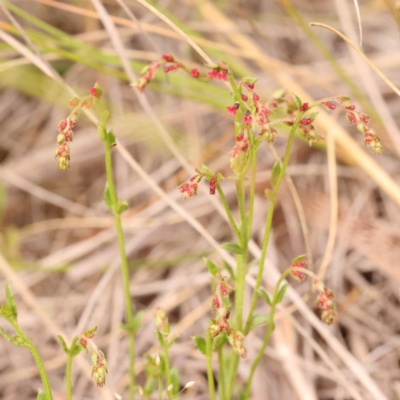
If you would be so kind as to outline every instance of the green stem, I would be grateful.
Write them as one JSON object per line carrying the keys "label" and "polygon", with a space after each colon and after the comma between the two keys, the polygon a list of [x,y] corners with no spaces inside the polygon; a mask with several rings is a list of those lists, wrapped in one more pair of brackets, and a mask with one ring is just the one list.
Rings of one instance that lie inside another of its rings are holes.
{"label": "green stem", "polygon": [[232,399],[233,391],[235,386],[236,378],[237,378],[236,374],[239,364],[239,356],[234,352],[232,352],[231,357],[231,367],[229,375],[229,382],[227,395],[226,399],[228,400]]}
{"label": "green stem", "polygon": [[67,355],[66,374],[66,398],[67,400],[71,400],[72,398],[72,378],[71,380],[72,374],[72,369],[73,351],[74,347],[76,344],[76,338],[74,338],[71,345]]}
{"label": "green stem", "polygon": [[243,318],[243,309],[244,297],[245,279],[247,264],[248,249],[247,248],[248,240],[247,225],[246,206],[245,202],[244,181],[242,180],[235,180],[236,186],[237,196],[240,214],[240,246],[245,253],[237,255],[237,269],[235,287],[235,320],[236,328],[240,331],[242,330]]}
{"label": "green stem", "polygon": [[[166,344],[164,347],[164,355],[165,361],[164,359],[165,365],[165,371],[167,382],[167,388],[171,385],[172,381],[170,370],[169,356],[168,351],[168,347]],[[173,391],[171,393],[172,395],[175,394],[173,389]]]}
{"label": "green stem", "polygon": [[216,187],[222,203],[228,218],[228,220],[238,239],[240,238],[240,232],[234,219],[228,204],[225,196],[218,182],[216,186]]}
{"label": "green stem", "polygon": [[[272,221],[278,192],[281,184],[289,161],[291,149],[295,135],[296,130],[302,117],[305,113],[301,110],[296,118],[289,135],[288,141],[280,173],[276,183],[269,197],[270,201],[267,217],[263,240],[258,272],[257,275],[256,282],[252,298],[248,317],[245,330],[246,335],[249,331],[251,322],[256,306],[259,295],[259,290],[261,286],[266,256],[272,225]],[[309,109],[315,106],[315,104],[311,104]]]}
{"label": "green stem", "polygon": [[226,396],[226,392],[225,369],[223,354],[223,350],[222,345],[218,350],[218,355],[219,375],[219,386],[218,384],[220,391],[220,400],[228,400]]}
{"label": "green stem", "polygon": [[207,373],[209,392],[210,400],[215,400],[215,389],[213,372],[212,367],[212,339],[210,335],[207,330],[206,337],[206,353],[207,369]]}
{"label": "green stem", "polygon": [[251,388],[251,386],[255,371],[264,354],[264,352],[268,344],[272,333],[275,327],[274,322],[274,318],[275,312],[277,305],[277,298],[281,285],[283,281],[290,272],[290,267],[284,271],[275,286],[268,321],[268,326],[266,334],[264,338],[262,346],[259,351],[252,365],[249,377],[246,384],[246,388],[245,392],[244,399],[245,400],[249,399]]}
{"label": "green stem", "polygon": [[112,143],[110,143],[109,136],[106,132],[106,127],[103,125],[103,129],[106,134],[106,137],[104,141],[105,147],[105,162],[108,188],[111,202],[111,206],[114,216],[119,248],[121,263],[121,268],[126,308],[126,315],[129,343],[129,372],[130,376],[129,395],[129,399],[133,400],[135,396],[135,373],[134,369],[135,357],[135,339],[133,330],[134,320],[133,309],[131,301],[129,286],[129,270],[127,258],[125,250],[125,244],[121,218],[118,208],[118,200],[113,178],[111,150]]}
{"label": "green stem", "polygon": [[251,167],[251,179],[250,183],[249,202],[248,226],[247,230],[249,235],[249,239],[251,237],[253,218],[254,203],[255,195],[256,174],[257,166],[257,153],[256,149],[252,152]]}
{"label": "green stem", "polygon": [[16,321],[14,322],[9,320],[10,323],[21,338],[23,338],[26,343],[26,346],[30,351],[35,361],[39,371],[41,378],[43,386],[44,391],[46,396],[46,400],[52,400],[53,398],[50,383],[42,359],[35,346],[20,328]]}

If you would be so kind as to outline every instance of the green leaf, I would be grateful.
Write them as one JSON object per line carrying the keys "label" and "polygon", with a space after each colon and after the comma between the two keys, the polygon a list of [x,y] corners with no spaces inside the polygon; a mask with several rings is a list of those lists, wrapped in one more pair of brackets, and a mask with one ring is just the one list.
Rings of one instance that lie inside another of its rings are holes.
{"label": "green leaf", "polygon": [[61,335],[57,335],[58,340],[61,346],[66,354],[69,354],[69,349],[65,341]]}
{"label": "green leaf", "polygon": [[127,202],[128,201],[119,201],[118,204],[117,209],[117,213],[120,214],[121,214],[129,208],[129,206]]}
{"label": "green leaf", "polygon": [[218,277],[219,275],[219,271],[217,267],[212,261],[205,257],[203,257],[203,259],[209,272],[215,277]]}
{"label": "green leaf", "polygon": [[1,335],[7,340],[12,343],[13,343],[13,338],[6,333],[4,329],[0,327],[0,335]]}
{"label": "green leaf", "polygon": [[173,390],[167,393],[171,394],[169,395],[174,395],[178,393],[180,385],[180,380],[179,373],[177,368],[174,367],[170,369],[171,381],[173,385]]}
{"label": "green leaf", "polygon": [[213,344],[213,350],[218,351],[227,341],[227,337],[225,333],[221,334],[219,334],[215,339],[214,337]]}
{"label": "green leaf", "polygon": [[115,136],[112,131],[108,131],[107,134],[107,140],[111,148],[112,147],[115,145],[116,140]]}
{"label": "green leaf", "polygon": [[264,192],[264,193],[268,200],[272,201],[270,202],[274,201],[274,195],[272,190],[268,189],[267,188]]}
{"label": "green leaf", "polygon": [[214,175],[214,171],[213,173],[206,165],[202,164],[201,170],[206,176],[210,177]]}
{"label": "green leaf", "polygon": [[100,124],[98,124],[97,127],[97,131],[99,136],[102,141],[105,141],[106,135],[106,131],[102,125]]}
{"label": "green leaf", "polygon": [[312,113],[306,116],[306,118],[310,118],[314,121],[318,115],[319,114],[318,110],[317,112]]}
{"label": "green leaf", "polygon": [[260,295],[267,304],[271,306],[272,305],[270,297],[267,292],[263,289],[260,289],[259,292]]}
{"label": "green leaf", "polygon": [[17,310],[15,301],[13,293],[11,288],[11,284],[7,284],[6,287],[6,295],[7,305],[12,316],[16,319],[17,317]]}
{"label": "green leaf", "polygon": [[274,166],[273,166],[270,180],[273,187],[277,184],[279,177],[281,173],[281,163],[278,159],[274,164]]}
{"label": "green leaf", "polygon": [[251,331],[257,327],[261,325],[266,324],[269,322],[269,316],[267,315],[261,314],[257,314],[253,316],[250,324],[250,328],[249,331]]}
{"label": "green leaf", "polygon": [[274,303],[275,305],[280,303],[283,299],[288,286],[288,284],[284,284],[280,289],[275,299],[274,298]]}
{"label": "green leaf", "polygon": [[235,282],[235,274],[231,266],[225,261],[223,261],[224,266],[229,275],[233,282],[234,280]]}
{"label": "green leaf", "polygon": [[140,311],[135,314],[132,325],[132,332],[133,334],[137,332],[141,325],[142,319],[144,315],[144,311]]}
{"label": "green leaf", "polygon": [[196,336],[192,338],[194,342],[197,349],[204,355],[206,355],[206,342],[204,338],[202,337]]}
{"label": "green leaf", "polygon": [[244,77],[242,80],[242,81],[247,83],[254,84],[257,82],[258,78],[250,77]]}
{"label": "green leaf", "polygon": [[300,109],[303,103],[301,99],[295,94],[294,94],[297,107]]}
{"label": "green leaf", "polygon": [[36,400],[47,400],[46,394],[41,388],[40,390],[39,388],[38,393]]}
{"label": "green leaf", "polygon": [[292,266],[306,259],[307,255],[305,254],[298,256],[293,259],[291,264]]}
{"label": "green leaf", "polygon": [[161,346],[164,347],[166,346],[166,343],[164,335],[158,330],[156,331],[158,340]]}
{"label": "green leaf", "polygon": [[108,183],[106,183],[105,188],[103,193],[105,204],[106,202],[107,207],[111,210],[112,210],[112,204],[111,193],[109,188]]}
{"label": "green leaf", "polygon": [[226,242],[221,245],[222,248],[232,253],[237,254],[244,254],[244,250],[237,244],[236,243]]}
{"label": "green leaf", "polygon": [[80,352],[84,349],[86,352],[87,354],[88,350],[84,347],[80,345],[76,344],[71,348],[71,356],[74,357],[75,357],[80,354]]}

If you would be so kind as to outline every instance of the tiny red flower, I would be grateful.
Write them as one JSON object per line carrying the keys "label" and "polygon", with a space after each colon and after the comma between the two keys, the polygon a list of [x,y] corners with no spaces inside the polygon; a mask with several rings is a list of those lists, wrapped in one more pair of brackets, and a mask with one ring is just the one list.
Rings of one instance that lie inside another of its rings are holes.
{"label": "tiny red flower", "polygon": [[164,70],[165,74],[166,73],[173,71],[174,71],[180,68],[180,66],[175,64],[171,64],[173,65],[164,66],[163,70]]}
{"label": "tiny red flower", "polygon": [[210,190],[210,194],[213,195],[215,194],[217,181],[217,175],[214,175],[211,179],[209,183]]}
{"label": "tiny red flower", "polygon": [[327,108],[331,110],[335,110],[337,106],[337,105],[332,102],[326,101],[328,102],[322,102],[321,104],[327,107]]}
{"label": "tiny red flower", "polygon": [[192,77],[197,78],[198,78],[200,74],[198,70],[195,68],[191,70],[190,73]]}
{"label": "tiny red flower", "polygon": [[301,111],[305,111],[308,110],[309,104],[306,102],[302,104],[300,108]]}
{"label": "tiny red flower", "polygon": [[243,123],[247,124],[251,124],[252,122],[252,115],[251,117],[250,112],[248,109],[245,114],[245,116],[243,120]]}
{"label": "tiny red flower", "polygon": [[241,96],[243,101],[246,102],[247,102],[248,98],[249,97],[244,94],[242,94],[242,96]]}
{"label": "tiny red flower", "polygon": [[240,105],[239,104],[237,101],[233,106],[228,106],[227,109],[229,113],[235,116],[237,111],[238,110]]}
{"label": "tiny red flower", "polygon": [[174,56],[172,55],[164,55],[166,54],[162,55],[162,59],[167,62],[174,62],[175,60],[174,61]]}
{"label": "tiny red flower", "polygon": [[349,111],[348,113],[347,111],[347,117],[348,121],[352,124],[355,124],[357,121],[356,115],[354,113]]}
{"label": "tiny red flower", "polygon": [[90,94],[96,98],[98,98],[99,99],[101,95],[100,91],[96,88],[91,88],[90,90]]}
{"label": "tiny red flower", "polygon": [[218,295],[216,293],[213,297],[213,308],[218,309],[221,307],[220,299]]}

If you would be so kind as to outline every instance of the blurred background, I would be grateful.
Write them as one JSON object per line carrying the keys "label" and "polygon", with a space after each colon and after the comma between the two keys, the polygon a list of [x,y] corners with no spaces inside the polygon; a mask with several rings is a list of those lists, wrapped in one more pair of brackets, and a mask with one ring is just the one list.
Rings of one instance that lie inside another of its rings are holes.
{"label": "blurred background", "polygon": [[[105,178],[103,143],[98,139],[95,125],[84,115],[80,117],[71,146],[71,170],[60,171],[54,158],[58,122],[68,115],[69,86],[82,96],[98,81],[111,114],[110,127],[138,165],[129,164],[121,149],[114,149],[114,167],[119,197],[128,201],[130,209],[122,215],[131,272],[131,293],[135,309],[144,311],[143,322],[137,336],[137,381],[143,385],[145,354],[158,354],[153,313],[161,305],[168,314],[178,340],[171,349],[171,365],[178,369],[182,383],[197,381],[181,398],[208,399],[204,357],[193,345],[192,336],[203,334],[211,317],[210,278],[201,257],[219,260],[217,252],[193,224],[194,219],[220,244],[234,238],[220,211],[219,200],[208,195],[206,184],[191,201],[184,201],[177,186],[188,180],[203,163],[229,177],[229,153],[233,145],[232,116],[225,110],[233,101],[223,82],[200,83],[180,71],[158,75],[141,96],[130,86],[145,65],[165,54],[174,54],[178,60],[205,73],[204,61],[178,33],[137,0],[17,0],[0,2],[0,303],[5,302],[4,286],[11,281],[16,295],[21,326],[37,346],[47,366],[56,400],[64,399],[65,356],[55,337],[61,333],[67,341],[87,328],[98,326],[97,344],[106,354],[110,368],[105,388],[97,389],[91,380],[89,356],[79,355],[73,368],[74,399],[113,399],[115,392],[127,399],[127,339],[119,327],[125,316],[117,243],[112,217],[102,200]],[[358,0],[359,13],[352,0],[319,1],[291,0],[162,0],[149,3],[185,32],[215,61],[227,61],[237,77],[258,76],[257,93],[267,102],[279,88],[298,95],[304,101],[339,95],[350,96],[357,109],[368,114],[385,150],[377,157],[363,144],[363,135],[347,122],[344,111],[321,112],[315,124],[317,134],[325,139],[331,134],[335,142],[336,161],[327,162],[327,139],[312,148],[301,138],[296,138],[288,169],[302,204],[309,231],[308,240],[312,255],[311,269],[318,272],[325,256],[325,283],[334,291],[337,319],[329,329],[311,317],[318,314],[309,282],[292,285],[303,300],[288,299],[278,317],[276,330],[255,378],[253,399],[275,399],[400,399],[400,277],[400,172],[399,98],[344,41],[330,31],[308,26],[311,21],[332,25],[360,46],[359,20],[362,28],[362,51],[395,85],[399,85],[399,41],[400,9],[394,0]],[[306,252],[306,244],[290,189],[285,183],[279,194],[263,287],[271,289],[270,268],[285,270],[293,258]],[[0,338],[0,398],[4,400],[34,399],[41,382],[29,352]],[[268,205],[264,193],[275,157],[266,145],[259,152],[253,239],[260,246]],[[240,363],[238,382],[245,382],[265,329],[261,326],[246,340],[248,359]],[[288,135],[282,128],[273,143],[279,155],[283,157]],[[232,209],[236,212],[234,185],[226,180],[222,185]],[[105,22],[113,21],[118,31],[105,30]],[[166,192],[163,196],[153,190],[155,186]],[[173,203],[187,214],[170,208]],[[260,302],[258,312],[267,312]],[[253,290],[246,287],[247,300]]]}

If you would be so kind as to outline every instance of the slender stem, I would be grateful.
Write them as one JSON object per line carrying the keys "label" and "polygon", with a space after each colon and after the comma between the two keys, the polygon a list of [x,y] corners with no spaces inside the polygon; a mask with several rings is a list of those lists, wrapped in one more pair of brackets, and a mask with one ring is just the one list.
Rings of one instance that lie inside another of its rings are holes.
{"label": "slender stem", "polygon": [[251,169],[251,179],[250,183],[249,202],[248,224],[248,228],[247,229],[249,237],[250,239],[252,230],[253,216],[254,205],[255,193],[256,176],[257,164],[257,153],[256,149],[252,152]]}
{"label": "slender stem", "polygon": [[228,400],[226,396],[225,366],[224,364],[223,351],[222,347],[221,346],[218,350],[218,355],[219,375],[219,386],[220,400]]}
{"label": "slender stem", "polygon": [[242,330],[243,318],[243,309],[244,297],[245,279],[247,264],[247,258],[248,254],[247,247],[248,240],[247,227],[246,206],[245,202],[244,181],[242,180],[236,180],[236,187],[240,216],[240,247],[243,249],[244,253],[237,256],[237,269],[235,287],[235,323],[238,330]]}
{"label": "slender stem", "polygon": [[66,398],[67,400],[71,400],[72,398],[72,382],[71,378],[72,364],[72,357],[70,353],[68,353],[66,368]]}
{"label": "slender stem", "polygon": [[[272,221],[278,192],[286,170],[289,161],[292,144],[294,139],[296,130],[304,113],[302,110],[297,116],[290,133],[280,173],[276,183],[269,197],[270,201],[265,228],[259,267],[256,280],[256,283],[253,294],[249,313],[246,325],[245,334],[249,333],[251,322],[258,298],[263,275],[265,261],[272,225]],[[313,103],[309,108],[314,107]]]}
{"label": "slender stem", "polygon": [[281,285],[283,281],[290,272],[290,267],[284,271],[275,286],[272,301],[269,317],[268,326],[266,334],[264,338],[262,346],[257,355],[251,367],[251,371],[248,379],[246,385],[244,400],[249,399],[252,381],[257,367],[263,356],[266,348],[268,344],[272,333],[275,327],[274,322],[274,318],[275,312],[277,305],[277,301],[276,301]]}
{"label": "slender stem", "polygon": [[231,361],[230,365],[231,365],[229,376],[229,381],[228,390],[226,398],[228,400],[232,399],[233,396],[232,396],[235,385],[236,379],[236,373],[238,368],[239,362],[239,357],[236,353],[232,352],[231,357]]}
{"label": "slender stem", "polygon": [[46,400],[53,400],[50,383],[42,359],[35,346],[22,330],[19,326],[16,320],[8,320],[9,322],[20,337],[24,339],[26,346],[30,351],[35,361],[39,371],[43,385],[43,388],[46,396]]}
{"label": "slender stem", "polygon": [[[164,348],[164,355],[165,361],[164,359],[165,365],[165,371],[167,382],[167,388],[171,385],[172,381],[170,370],[169,356],[168,351],[168,345],[165,345]],[[175,394],[173,390],[171,393],[171,394]]]}
{"label": "slender stem", "polygon": [[66,399],[68,400],[72,400],[72,368],[73,352],[74,348],[76,345],[77,338],[75,337],[72,342],[69,350],[67,355],[66,374]]}
{"label": "slender stem", "polygon": [[[124,237],[120,213],[118,211],[118,200],[113,177],[112,166],[111,149],[112,144],[107,136],[104,141],[105,147],[105,160],[107,180],[111,203],[111,207],[114,214],[115,222],[117,233],[121,264],[126,310],[126,315],[128,331],[129,345],[129,372],[130,376],[129,399],[133,400],[135,396],[135,373],[134,369],[135,355],[135,341],[134,332],[132,332],[134,319],[129,287],[129,270],[125,247]],[[103,130],[107,130],[105,126]]]}
{"label": "slender stem", "polygon": [[238,239],[239,239],[240,235],[240,232],[234,219],[228,204],[225,196],[218,182],[216,186],[216,187],[222,203],[227,215],[228,219],[228,220]]}
{"label": "slender stem", "polygon": [[215,400],[215,392],[214,377],[212,367],[212,339],[208,331],[206,334],[206,353],[207,369],[207,373],[209,392],[210,400]]}

